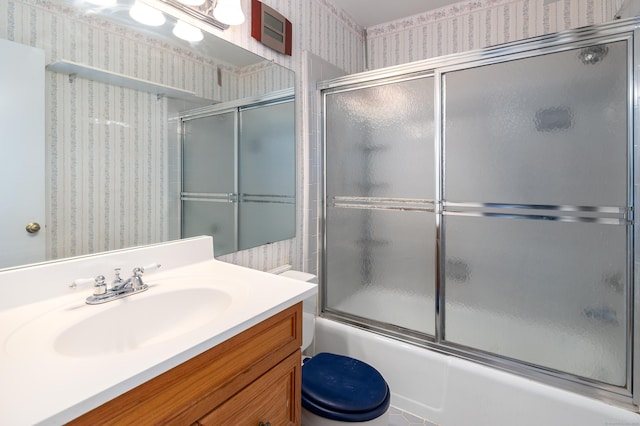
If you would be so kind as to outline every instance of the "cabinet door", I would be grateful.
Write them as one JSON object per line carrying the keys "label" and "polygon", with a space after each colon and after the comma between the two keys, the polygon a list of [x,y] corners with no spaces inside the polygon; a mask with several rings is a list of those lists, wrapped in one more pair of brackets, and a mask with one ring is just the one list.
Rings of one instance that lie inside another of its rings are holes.
{"label": "cabinet door", "polygon": [[298,350],[216,409],[198,421],[199,426],[220,426],[253,425],[258,426],[261,422],[273,425],[300,425],[301,398],[300,394],[301,378],[301,352]]}

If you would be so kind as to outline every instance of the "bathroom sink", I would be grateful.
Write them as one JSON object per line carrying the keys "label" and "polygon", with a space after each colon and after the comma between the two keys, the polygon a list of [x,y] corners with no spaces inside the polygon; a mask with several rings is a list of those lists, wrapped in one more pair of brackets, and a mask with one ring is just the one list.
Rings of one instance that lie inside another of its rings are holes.
{"label": "bathroom sink", "polygon": [[214,289],[199,288],[176,291],[151,295],[144,298],[124,298],[119,305],[94,315],[67,329],[57,336],[54,342],[54,349],[63,355],[74,356],[92,356],[132,350],[171,339],[201,326],[213,320],[230,306],[231,298],[227,293]]}
{"label": "bathroom sink", "polygon": [[[202,237],[178,242],[155,245],[147,249],[118,250],[112,254],[90,256],[22,268],[0,271],[0,283],[8,290],[0,302],[0,381],[6,386],[0,386],[0,424],[64,424],[157,377],[220,345],[223,353],[230,346],[225,343],[316,293],[314,286],[213,259],[213,243],[211,237]],[[101,304],[91,305],[85,302],[96,290],[91,285],[70,287],[71,280],[122,267],[125,271],[152,261],[162,263],[167,269],[143,276],[147,290]],[[196,259],[187,264],[173,264],[191,257]],[[276,324],[292,325],[288,321]]]}
{"label": "bathroom sink", "polygon": [[[207,287],[197,287],[153,293],[153,288],[142,294],[95,306],[77,304],[53,310],[29,322],[15,332],[9,339],[5,346],[6,351],[15,355],[24,355],[25,350],[30,352],[31,357],[38,352],[51,350],[60,355],[70,357],[90,357],[112,355],[141,349],[177,338],[213,322],[231,306],[232,296],[224,290]],[[38,329],[48,329],[50,338],[43,341],[34,341],[33,336]]]}

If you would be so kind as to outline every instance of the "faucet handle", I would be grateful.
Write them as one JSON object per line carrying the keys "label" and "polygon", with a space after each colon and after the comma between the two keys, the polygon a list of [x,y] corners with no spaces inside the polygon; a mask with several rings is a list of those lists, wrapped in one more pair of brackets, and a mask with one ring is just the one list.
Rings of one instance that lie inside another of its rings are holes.
{"label": "faucet handle", "polygon": [[143,267],[137,268],[135,269],[140,269],[140,272],[143,273],[148,273],[153,272],[157,270],[161,267],[161,264],[156,263],[152,263]]}
{"label": "faucet handle", "polygon": [[146,272],[152,272],[158,269],[162,265],[155,263],[142,267],[135,267],[132,272],[133,276],[129,280],[131,283],[133,289],[138,290],[145,288],[146,290],[147,285],[143,283],[142,279],[142,275]]}
{"label": "faucet handle", "polygon": [[123,282],[123,279],[121,277],[121,268],[115,268],[114,271],[114,279],[112,283],[112,285],[118,286],[119,285]]}
{"label": "faucet handle", "polygon": [[96,282],[96,278],[78,278],[80,279],[75,279],[69,286],[70,288],[74,288],[83,287],[87,285],[92,285]]}
{"label": "faucet handle", "polygon": [[94,292],[94,296],[99,296],[105,294],[107,291],[107,285],[105,281],[105,277],[101,275],[95,278]]}
{"label": "faucet handle", "polygon": [[95,278],[82,278],[74,280],[68,287],[73,288],[83,287],[92,284],[94,287],[94,296],[105,294],[107,291],[107,285],[105,281],[105,276],[100,275]]}

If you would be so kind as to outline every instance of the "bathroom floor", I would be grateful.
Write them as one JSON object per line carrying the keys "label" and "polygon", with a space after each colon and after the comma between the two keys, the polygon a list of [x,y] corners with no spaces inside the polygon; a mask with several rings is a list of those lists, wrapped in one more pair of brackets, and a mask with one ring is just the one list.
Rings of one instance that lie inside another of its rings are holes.
{"label": "bathroom floor", "polygon": [[389,426],[439,426],[436,424],[428,421],[403,411],[391,406],[389,413]]}

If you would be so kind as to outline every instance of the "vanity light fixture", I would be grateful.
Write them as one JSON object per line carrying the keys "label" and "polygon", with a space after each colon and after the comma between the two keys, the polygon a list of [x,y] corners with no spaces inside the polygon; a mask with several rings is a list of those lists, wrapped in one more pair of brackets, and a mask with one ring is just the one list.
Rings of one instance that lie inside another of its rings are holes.
{"label": "vanity light fixture", "polygon": [[164,24],[166,20],[162,12],[138,0],[136,0],[134,4],[130,9],[129,14],[133,19],[142,24],[149,26],[160,26]]}
{"label": "vanity light fixture", "polygon": [[202,40],[204,36],[201,30],[181,20],[178,20],[174,27],[172,31],[175,36],[184,40],[192,42],[197,42]]}
{"label": "vanity light fixture", "polygon": [[203,5],[205,2],[205,0],[177,0],[181,3],[185,5],[195,7]]}
{"label": "vanity light fixture", "polygon": [[245,16],[242,10],[240,0],[218,0],[213,11],[214,18],[224,24],[231,25],[237,25],[242,24],[245,20]]}

